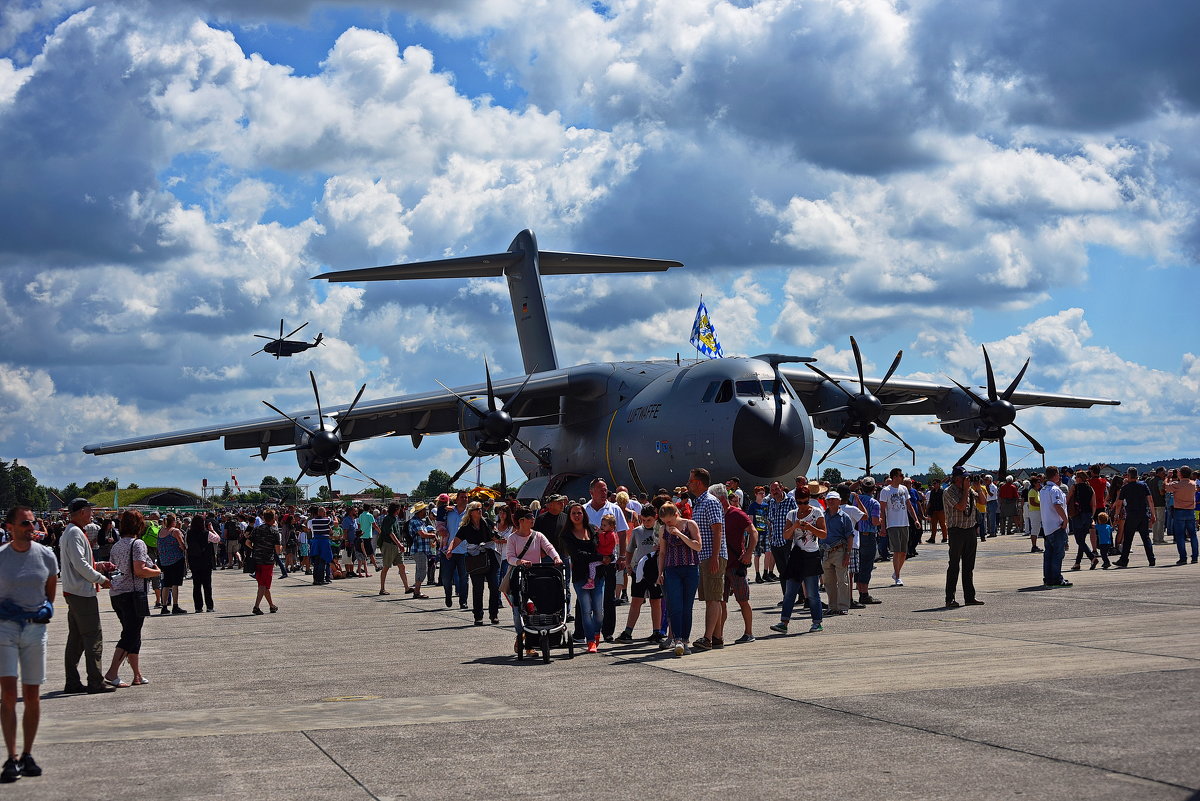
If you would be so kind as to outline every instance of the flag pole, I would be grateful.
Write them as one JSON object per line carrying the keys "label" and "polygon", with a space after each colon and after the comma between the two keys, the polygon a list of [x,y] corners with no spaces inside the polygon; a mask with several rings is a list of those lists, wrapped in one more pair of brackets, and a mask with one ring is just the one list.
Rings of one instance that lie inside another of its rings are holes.
{"label": "flag pole", "polygon": [[[697,359],[698,361],[702,358],[702,353],[699,347],[699,343],[693,342],[693,344],[697,352]],[[701,292],[699,302],[699,306],[703,306],[703,294]]]}

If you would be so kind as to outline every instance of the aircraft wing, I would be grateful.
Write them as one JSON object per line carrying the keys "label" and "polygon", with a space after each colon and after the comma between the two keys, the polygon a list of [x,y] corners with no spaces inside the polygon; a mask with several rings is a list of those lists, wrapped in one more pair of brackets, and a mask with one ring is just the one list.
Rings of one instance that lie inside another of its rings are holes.
{"label": "aircraft wing", "polygon": [[[455,388],[359,402],[350,416],[344,416],[350,404],[322,408],[325,416],[339,419],[343,441],[355,441],[383,435],[412,435],[415,443],[418,436],[459,431],[459,398],[486,397],[486,383]],[[224,439],[226,450],[294,445],[294,424],[276,413],[256,419],[86,445],[82,451],[96,455],[110,454]],[[592,398],[606,390],[607,372],[602,364],[533,373],[521,394],[514,416],[552,415],[558,413],[562,397]],[[519,390],[526,376],[493,381],[495,395],[506,400]],[[317,409],[288,412],[294,418],[317,415]]]}
{"label": "aircraft wing", "polygon": [[[890,414],[935,414],[947,394],[957,389],[952,382],[942,383],[919,380],[898,378],[893,376],[878,397],[885,403],[926,400],[892,408]],[[1065,394],[1017,391],[1008,399],[1016,406],[1032,405],[1048,407],[1079,408],[1089,408],[1095,405],[1119,405],[1121,401],[1110,399],[1085,397]],[[825,380],[811,370],[803,367],[780,366],[780,372],[804,402],[812,400],[818,386]],[[854,394],[860,391],[857,375],[834,374],[829,375]],[[867,376],[866,381],[869,389],[879,385],[881,378]],[[972,387],[975,392],[986,397],[986,388]]]}

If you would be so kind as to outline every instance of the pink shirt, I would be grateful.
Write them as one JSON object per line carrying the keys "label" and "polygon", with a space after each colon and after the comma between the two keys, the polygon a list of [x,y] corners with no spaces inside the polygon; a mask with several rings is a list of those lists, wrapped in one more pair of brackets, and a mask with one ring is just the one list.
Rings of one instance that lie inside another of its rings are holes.
{"label": "pink shirt", "polygon": [[1174,502],[1174,508],[1183,510],[1194,510],[1196,505],[1196,498],[1197,484],[1195,480],[1187,479],[1180,479],[1166,485],[1167,491],[1173,494]]}
{"label": "pink shirt", "polygon": [[[509,564],[515,566],[520,559],[536,564],[547,556],[554,560],[560,560],[559,555],[542,532],[532,531],[530,537],[525,537],[514,531],[510,536],[507,542],[505,557]],[[533,541],[523,556],[519,556],[526,546],[531,536]]]}

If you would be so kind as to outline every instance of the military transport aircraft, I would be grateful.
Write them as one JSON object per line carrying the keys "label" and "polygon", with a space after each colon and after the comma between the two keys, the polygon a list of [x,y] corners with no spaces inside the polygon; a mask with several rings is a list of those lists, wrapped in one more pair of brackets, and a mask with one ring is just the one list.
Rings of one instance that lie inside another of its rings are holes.
{"label": "military transport aircraft", "polygon": [[251,356],[264,352],[274,355],[276,359],[291,356],[322,344],[323,338],[323,333],[318,333],[315,341],[310,343],[305,340],[290,340],[290,337],[297,333],[310,323],[305,323],[285,336],[283,332],[285,320],[281,319],[279,336],[277,338],[264,335],[254,335],[255,337],[269,340],[268,344],[259,350],[254,352]]}
{"label": "military transport aircraft", "polygon": [[526,374],[494,382],[485,362],[484,383],[362,402],[365,384],[349,405],[323,407],[312,375],[316,409],[287,413],[268,403],[276,416],[85,446],[86,453],[105,454],[223,439],[226,449],[257,449],[264,460],[274,445],[294,453],[302,475],[331,477],[343,464],[361,473],[345,456],[352,443],[377,436],[409,436],[415,448],[430,434],[457,433],[468,458],[456,478],[479,456],[498,455],[506,487],[504,455],[516,458],[528,479],[518,494],[527,499],[553,492],[582,496],[593,476],[650,489],[683,485],[691,467],[707,467],[717,478],[735,475],[752,485],[805,473],[813,462],[816,428],[834,440],[822,461],[842,442],[863,441],[866,471],[871,470],[870,439],[878,428],[912,451],[887,423],[892,414],[930,414],[948,435],[970,447],[959,463],[968,460],[983,443],[998,442],[1002,474],[1008,466],[1005,440],[1009,427],[1021,434],[1035,451],[1045,454],[1041,445],[1015,423],[1017,411],[1034,406],[1085,408],[1119,401],[1017,390],[1026,368],[1003,390],[999,389],[985,348],[987,387],[982,392],[953,380],[948,384],[896,378],[900,352],[882,379],[865,377],[857,341],[852,340],[857,375],[832,375],[813,365],[810,357],[773,354],[694,361],[628,361],[559,366],[545,304],[541,276],[662,271],[683,265],[677,261],[539,250],[533,231],[524,230],[503,253],[326,273],[314,278],[338,282],[505,276]]}

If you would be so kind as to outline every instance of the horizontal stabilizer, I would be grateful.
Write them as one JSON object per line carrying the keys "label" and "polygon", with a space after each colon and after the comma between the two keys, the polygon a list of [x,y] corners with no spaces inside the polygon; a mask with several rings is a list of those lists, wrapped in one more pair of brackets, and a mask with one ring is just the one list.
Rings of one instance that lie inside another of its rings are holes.
{"label": "horizontal stabilizer", "polygon": [[542,275],[623,273],[665,271],[671,268],[684,266],[678,261],[660,259],[548,251],[542,249],[539,253],[540,271]]}
{"label": "horizontal stabilizer", "polygon": [[524,252],[519,250],[494,254],[418,262],[370,268],[344,270],[320,274],[312,278],[340,282],[452,278],[497,277],[503,275],[505,268],[520,261],[524,256]]}

